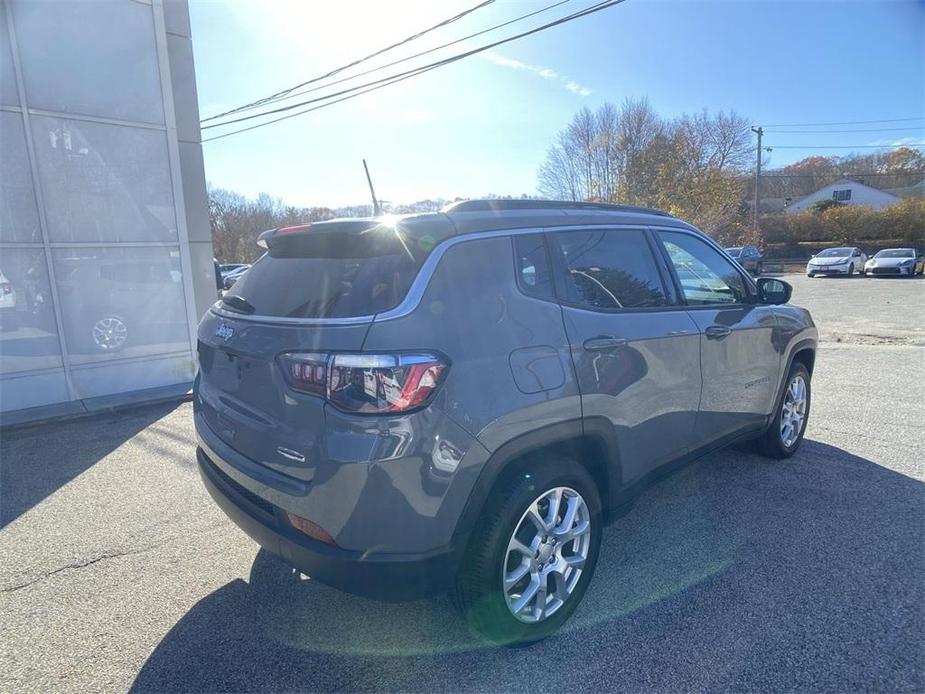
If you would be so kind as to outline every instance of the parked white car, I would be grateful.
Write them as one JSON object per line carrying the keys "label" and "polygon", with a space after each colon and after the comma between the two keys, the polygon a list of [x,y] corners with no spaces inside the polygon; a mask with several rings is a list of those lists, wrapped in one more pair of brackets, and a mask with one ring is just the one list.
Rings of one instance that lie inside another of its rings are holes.
{"label": "parked white car", "polygon": [[879,251],[874,257],[867,261],[865,268],[867,272],[873,275],[912,276],[916,274],[922,274],[925,267],[925,258],[916,252],[915,248],[893,248]]}
{"label": "parked white car", "polygon": [[864,276],[867,271],[868,256],[856,247],[837,247],[825,249],[814,255],[807,264],[806,273],[809,278],[818,275],[852,275],[857,272]]}

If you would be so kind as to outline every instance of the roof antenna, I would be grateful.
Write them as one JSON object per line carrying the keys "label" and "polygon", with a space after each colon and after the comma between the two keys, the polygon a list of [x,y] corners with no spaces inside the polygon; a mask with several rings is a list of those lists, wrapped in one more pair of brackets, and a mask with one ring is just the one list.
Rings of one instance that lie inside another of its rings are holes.
{"label": "roof antenna", "polygon": [[373,212],[374,216],[379,216],[381,213],[381,209],[374,190],[373,185],[367,164],[365,158],[362,160],[373,203]]}

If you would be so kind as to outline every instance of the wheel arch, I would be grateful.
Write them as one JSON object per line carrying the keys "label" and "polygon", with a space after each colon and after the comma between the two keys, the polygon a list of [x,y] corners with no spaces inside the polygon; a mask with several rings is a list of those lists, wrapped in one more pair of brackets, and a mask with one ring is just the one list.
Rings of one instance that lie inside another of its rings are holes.
{"label": "wheel arch", "polygon": [[774,402],[774,406],[768,417],[765,428],[771,424],[782,401],[783,394],[787,384],[787,377],[792,367],[795,362],[803,364],[812,378],[817,348],[817,342],[812,337],[796,342],[790,350],[785,366],[780,373],[778,390]]}
{"label": "wheel arch", "polygon": [[787,367],[787,370],[784,376],[785,379],[787,374],[795,361],[804,364],[811,377],[813,373],[816,354],[816,346],[814,342],[810,341],[806,341],[797,345],[791,353],[791,357]]}
{"label": "wheel arch", "polygon": [[483,509],[493,490],[522,473],[539,457],[565,457],[574,459],[585,468],[597,485],[606,519],[621,488],[622,478],[617,445],[612,426],[602,418],[593,417],[560,422],[527,432],[502,445],[491,454],[475,483],[454,534],[454,543],[464,547],[477,523]]}

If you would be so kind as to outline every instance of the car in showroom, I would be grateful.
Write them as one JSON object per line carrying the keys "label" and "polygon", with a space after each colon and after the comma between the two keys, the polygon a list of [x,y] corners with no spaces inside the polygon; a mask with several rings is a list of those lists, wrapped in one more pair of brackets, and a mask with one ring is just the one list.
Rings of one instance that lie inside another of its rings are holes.
{"label": "car in showroom", "polygon": [[763,274],[763,255],[757,247],[751,246],[745,246],[743,247],[731,247],[725,249],[726,253],[736,260],[739,264],[749,272],[756,276]]}
{"label": "car in showroom", "polygon": [[624,514],[640,491],[669,471],[732,442],[754,440],[758,451],[771,458],[786,459],[798,451],[808,422],[818,332],[807,310],[789,304],[792,288],[779,278],[753,278],[704,233],[666,212],[618,205],[532,200],[472,200],[455,203],[439,213],[368,219],[334,220],[266,231],[258,239],[267,252],[202,318],[198,335],[199,365],[193,396],[197,464],[204,485],[222,510],[253,539],[313,579],[359,595],[392,601],[450,592],[471,628],[491,643],[529,643],[561,627],[582,600],[598,561],[625,561],[600,554],[603,526]]}
{"label": "car in showroom", "polygon": [[179,260],[175,258],[137,258],[95,256],[89,253],[85,258],[78,255],[62,258],[57,266],[60,297],[66,309],[65,324],[70,346],[76,354],[111,355],[130,347],[143,347],[148,344],[181,343],[188,339],[184,313],[176,309],[183,306]]}
{"label": "car in showroom", "polygon": [[18,323],[16,314],[17,298],[16,291],[12,284],[0,270],[0,329],[5,330],[10,330],[16,328]]}
{"label": "car in showroom", "polygon": [[806,267],[806,275],[811,278],[817,275],[842,275],[851,276],[855,274],[866,275],[867,271],[866,265],[868,261],[867,255],[858,247],[836,247],[824,249],[812,256]]}
{"label": "car in showroom", "polygon": [[866,272],[874,276],[902,276],[911,277],[917,274],[921,275],[925,266],[925,256],[914,248],[892,248],[881,250],[868,260],[865,266]]}

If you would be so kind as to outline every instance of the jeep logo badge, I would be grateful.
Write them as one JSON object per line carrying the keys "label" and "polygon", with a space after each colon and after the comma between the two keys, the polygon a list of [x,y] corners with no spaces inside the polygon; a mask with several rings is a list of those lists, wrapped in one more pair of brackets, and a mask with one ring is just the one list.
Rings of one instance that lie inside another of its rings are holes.
{"label": "jeep logo badge", "polygon": [[234,334],[234,329],[228,325],[222,322],[215,332],[215,336],[225,341],[229,340]]}

